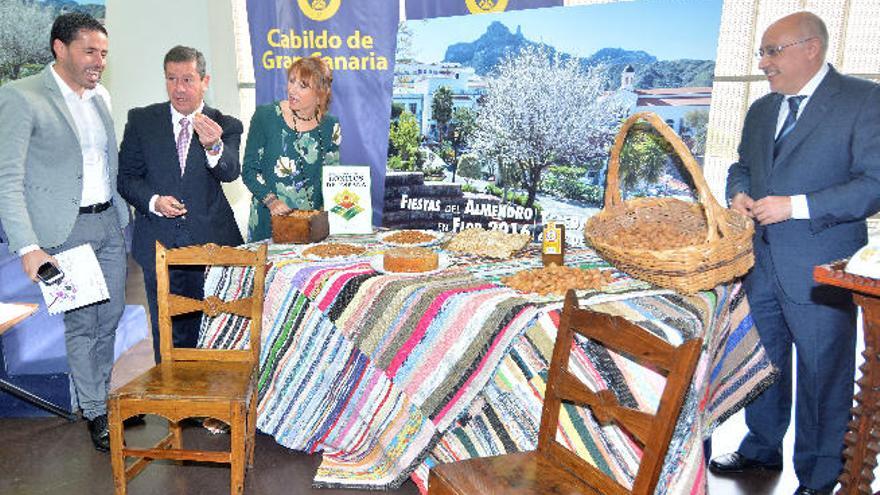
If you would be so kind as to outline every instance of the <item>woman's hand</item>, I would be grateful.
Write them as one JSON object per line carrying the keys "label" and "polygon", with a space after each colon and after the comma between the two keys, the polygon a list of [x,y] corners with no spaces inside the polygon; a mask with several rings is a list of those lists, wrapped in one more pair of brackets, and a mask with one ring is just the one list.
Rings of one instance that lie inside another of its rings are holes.
{"label": "woman's hand", "polygon": [[289,214],[292,210],[288,205],[279,199],[275,199],[267,204],[271,215],[276,215],[280,216]]}

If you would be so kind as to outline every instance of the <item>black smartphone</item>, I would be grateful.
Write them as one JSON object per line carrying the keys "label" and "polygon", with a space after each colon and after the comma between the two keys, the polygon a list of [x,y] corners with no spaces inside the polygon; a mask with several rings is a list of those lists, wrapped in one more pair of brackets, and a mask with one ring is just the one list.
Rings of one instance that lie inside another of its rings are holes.
{"label": "black smartphone", "polygon": [[52,263],[47,261],[42,264],[38,269],[37,276],[44,284],[51,285],[59,282],[63,279],[64,275],[62,271]]}

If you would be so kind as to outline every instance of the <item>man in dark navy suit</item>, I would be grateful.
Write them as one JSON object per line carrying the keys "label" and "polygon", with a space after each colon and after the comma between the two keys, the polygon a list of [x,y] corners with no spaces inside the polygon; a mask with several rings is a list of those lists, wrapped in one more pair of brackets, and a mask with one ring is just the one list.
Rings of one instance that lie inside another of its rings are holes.
{"label": "man in dark navy suit", "polygon": [[823,20],[810,12],[798,12],[774,22],[762,36],[759,68],[767,75],[772,93],[757,100],[747,113],[739,149],[739,161],[729,168],[726,193],[732,208],[756,220],[754,247],[756,263],[744,280],[754,320],[763,345],[781,374],[775,383],[745,409],[749,431],[736,452],[711,460],[710,470],[720,475],[755,470],[782,470],[782,441],[790,421],[792,377],[791,368],[792,344],[797,351],[794,466],[800,485],[795,494],[830,494],[842,469],[843,440],[852,401],[856,326],[853,302],[847,293],[813,282],[812,266],[848,257],[867,242],[866,218],[880,210],[880,89],[875,83],[842,75],[824,61],[829,39]]}
{"label": "man in dark navy suit", "polygon": [[[239,147],[243,128],[239,120],[204,105],[203,98],[209,83],[204,55],[196,49],[176,45],[164,58],[165,80],[169,101],[130,110],[121,146],[118,185],[119,192],[136,210],[132,251],[136,261],[142,266],[151,318],[155,359],[160,362],[156,291],[155,244],[157,240],[171,248],[214,242],[221,245],[239,245],[243,241],[221,183],[234,181],[240,174]],[[171,293],[202,298],[204,275],[203,267],[171,270]],[[194,313],[175,318],[173,322],[173,339],[175,347],[196,347],[201,314]]]}

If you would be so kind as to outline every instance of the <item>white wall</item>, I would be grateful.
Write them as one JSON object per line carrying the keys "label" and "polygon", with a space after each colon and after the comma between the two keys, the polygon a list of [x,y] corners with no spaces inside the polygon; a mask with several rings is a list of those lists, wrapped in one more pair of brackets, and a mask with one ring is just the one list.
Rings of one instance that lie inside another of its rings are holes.
{"label": "white wall", "polygon": [[[117,134],[121,140],[128,111],[133,108],[167,100],[162,63],[165,53],[172,47],[179,44],[194,47],[203,52],[207,60],[207,71],[211,78],[206,103],[240,119],[241,111],[236,63],[231,1],[205,0],[154,0],[148,1],[106,0],[106,21],[110,42],[110,52],[103,82],[112,94],[113,114]],[[240,179],[233,183],[223,186],[233,208],[239,226],[245,234],[250,196]],[[246,138],[243,134],[241,148],[242,154]]]}

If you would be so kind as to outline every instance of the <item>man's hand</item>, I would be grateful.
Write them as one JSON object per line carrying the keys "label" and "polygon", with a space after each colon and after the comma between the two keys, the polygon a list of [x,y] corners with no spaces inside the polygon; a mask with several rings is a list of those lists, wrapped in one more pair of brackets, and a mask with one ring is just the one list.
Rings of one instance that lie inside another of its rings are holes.
{"label": "man's hand", "polygon": [[768,225],[784,221],[790,219],[792,214],[791,198],[788,196],[768,196],[754,202],[752,209],[755,219],[762,225]]}
{"label": "man's hand", "polygon": [[194,130],[198,135],[201,145],[205,148],[210,148],[221,139],[222,133],[222,127],[210,118],[198,112],[193,119],[193,124]]}
{"label": "man's hand", "polygon": [[164,216],[170,218],[175,218],[186,214],[187,212],[184,204],[172,196],[160,196],[156,199],[155,206],[155,210]]}
{"label": "man's hand", "polygon": [[289,214],[292,210],[286,203],[279,199],[275,199],[268,204],[268,207],[271,215],[285,215]]}
{"label": "man's hand", "polygon": [[749,195],[743,192],[739,192],[732,198],[730,208],[750,218],[754,218],[753,207],[755,202]]}
{"label": "man's hand", "polygon": [[34,282],[38,281],[37,273],[40,266],[47,261],[51,262],[57,266],[57,261],[41,249],[37,249],[37,250],[26,253],[21,258],[23,268],[28,277]]}

